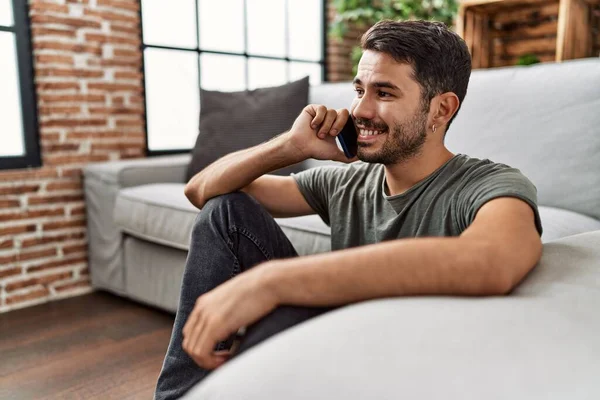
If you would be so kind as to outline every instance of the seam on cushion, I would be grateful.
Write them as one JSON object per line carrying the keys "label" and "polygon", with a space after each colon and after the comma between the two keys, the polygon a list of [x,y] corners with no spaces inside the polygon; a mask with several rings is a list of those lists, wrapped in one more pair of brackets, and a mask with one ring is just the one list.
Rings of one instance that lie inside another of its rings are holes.
{"label": "seam on cushion", "polygon": [[127,234],[147,241],[153,243],[159,244],[170,247],[186,251],[189,251],[189,245],[184,246],[180,244],[156,237],[138,232],[122,226],[120,225],[116,225],[122,232]]}
{"label": "seam on cushion", "polygon": [[187,209],[179,208],[166,204],[162,203],[158,203],[139,198],[125,193],[125,194],[120,191],[117,195],[117,200],[120,198],[126,199],[130,201],[135,203],[135,202],[147,205],[155,206],[172,210],[177,211],[181,211],[183,212],[196,214],[201,211],[197,209],[194,211]]}

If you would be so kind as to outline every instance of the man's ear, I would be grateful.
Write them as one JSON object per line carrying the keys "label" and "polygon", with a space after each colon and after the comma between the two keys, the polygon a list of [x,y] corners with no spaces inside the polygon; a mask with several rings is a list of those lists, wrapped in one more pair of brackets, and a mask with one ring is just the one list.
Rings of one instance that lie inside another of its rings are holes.
{"label": "man's ear", "polygon": [[432,116],[432,125],[435,125],[437,127],[445,127],[450,120],[455,114],[459,108],[460,102],[458,98],[455,93],[451,92],[447,92],[436,96],[433,100],[434,112]]}

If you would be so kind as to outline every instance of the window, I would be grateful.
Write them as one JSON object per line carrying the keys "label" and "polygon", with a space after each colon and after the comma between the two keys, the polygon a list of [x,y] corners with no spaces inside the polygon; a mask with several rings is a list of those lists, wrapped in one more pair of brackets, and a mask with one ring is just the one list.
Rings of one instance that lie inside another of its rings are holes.
{"label": "window", "polygon": [[193,147],[198,132],[199,104],[199,86],[207,90],[234,91],[279,85],[308,75],[312,85],[324,81],[325,67],[324,47],[325,35],[325,0],[180,0],[168,3],[162,0],[142,0],[141,13],[146,107],[147,146],[149,154],[161,154],[188,151]]}
{"label": "window", "polygon": [[34,167],[41,166],[38,140],[36,103],[31,55],[31,47],[29,31],[27,1],[0,0],[0,119],[1,123],[0,132],[0,169]]}

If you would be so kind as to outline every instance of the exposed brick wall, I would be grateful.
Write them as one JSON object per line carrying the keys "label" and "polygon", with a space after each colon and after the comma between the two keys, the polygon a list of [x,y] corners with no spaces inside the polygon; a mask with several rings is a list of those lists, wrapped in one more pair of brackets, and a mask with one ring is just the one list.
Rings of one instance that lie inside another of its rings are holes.
{"label": "exposed brick wall", "polygon": [[[359,44],[361,36],[369,27],[360,28],[356,27],[351,27],[341,39],[331,37],[329,34],[327,37],[327,58],[326,62],[327,72],[327,80],[331,82],[348,81],[353,79],[351,53],[354,46]],[[333,0],[328,0],[327,14],[328,23],[331,24],[335,17],[336,13],[335,9],[333,5]]]}
{"label": "exposed brick wall", "polygon": [[89,274],[87,264],[85,206],[83,199],[81,168],[85,163],[144,156],[145,141],[143,126],[143,94],[138,10],[139,0],[30,0],[30,11],[43,167],[31,169],[0,171],[0,312],[84,293],[90,291]]}

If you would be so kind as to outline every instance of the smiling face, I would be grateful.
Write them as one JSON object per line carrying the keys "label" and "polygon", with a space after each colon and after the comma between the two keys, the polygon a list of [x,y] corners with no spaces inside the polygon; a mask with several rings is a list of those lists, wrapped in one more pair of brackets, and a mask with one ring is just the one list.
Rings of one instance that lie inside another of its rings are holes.
{"label": "smiling face", "polygon": [[420,85],[413,78],[413,69],[411,65],[397,62],[388,54],[367,49],[360,60],[354,84],[356,95],[351,107],[351,113],[360,132],[358,139],[358,158],[363,161],[388,165],[401,163],[420,154],[427,138],[427,124],[430,104],[423,104]]}

